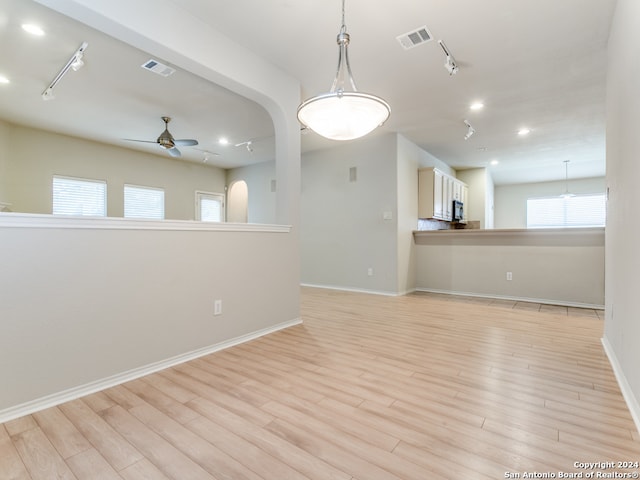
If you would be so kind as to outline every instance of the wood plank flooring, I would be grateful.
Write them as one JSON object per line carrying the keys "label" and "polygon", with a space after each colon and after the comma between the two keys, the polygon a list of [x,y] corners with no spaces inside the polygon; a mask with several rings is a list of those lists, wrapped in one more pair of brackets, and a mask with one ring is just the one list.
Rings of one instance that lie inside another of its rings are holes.
{"label": "wood plank flooring", "polygon": [[640,461],[640,439],[600,343],[603,325],[600,311],[560,308],[418,293],[397,298],[305,288],[302,294],[303,324],[29,416],[0,425],[0,480],[105,479],[143,480],[240,479],[394,480],[535,478],[524,474],[552,474],[561,479],[560,472],[590,473],[640,473],[640,468],[587,470],[574,463]]}

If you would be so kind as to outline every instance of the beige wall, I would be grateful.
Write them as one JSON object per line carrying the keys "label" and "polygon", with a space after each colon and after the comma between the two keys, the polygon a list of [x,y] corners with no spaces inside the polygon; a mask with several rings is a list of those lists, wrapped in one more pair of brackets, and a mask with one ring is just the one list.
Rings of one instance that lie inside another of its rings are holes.
{"label": "beige wall", "polygon": [[9,139],[9,125],[6,123],[0,120],[0,208],[2,203],[9,203],[9,197],[7,180],[8,176],[8,167],[9,153],[8,149]]}
{"label": "beige wall", "polygon": [[[526,228],[526,207],[528,198],[559,195],[565,192],[566,186],[565,180],[560,182],[549,182],[495,186],[495,228]],[[569,185],[570,191],[575,194],[585,194],[604,193],[606,188],[604,176],[599,178],[578,179],[570,180]]]}
{"label": "beige wall", "polygon": [[640,309],[638,299],[638,287],[640,283],[640,224],[636,221],[638,188],[640,180],[640,138],[637,127],[640,116],[640,97],[637,92],[640,81],[640,63],[638,59],[638,46],[640,42],[640,3],[636,0],[618,0],[608,45],[609,61],[607,73],[607,139],[606,144],[608,201],[606,237],[606,301],[604,341],[622,390],[636,422],[636,426],[640,429]]}
{"label": "beige wall", "polygon": [[[136,12],[159,11],[164,15],[137,15],[127,3],[76,0],[54,2],[53,8],[106,32],[261,104],[272,117],[276,133],[276,173],[278,184],[276,215],[278,223],[292,226],[284,231],[251,231],[251,224],[238,231],[225,229],[225,223],[214,227],[197,222],[175,222],[173,228],[120,219],[70,219],[62,217],[9,214],[0,215],[0,266],[0,379],[0,421],[54,404],[69,389],[96,388],[121,381],[122,375],[208,347],[278,327],[299,318],[299,260],[300,130],[294,112],[300,100],[300,83],[178,8],[173,2],[162,0],[138,0]],[[213,300],[223,300],[223,315],[213,317]],[[67,153],[62,144],[47,154],[57,156]],[[20,218],[25,225],[15,225]]]}
{"label": "beige wall", "polygon": [[[367,138],[330,149],[305,153],[302,163],[301,214],[301,256],[302,262],[301,277],[304,284],[395,294],[397,290],[397,217],[396,164],[397,146],[395,133]],[[351,167],[357,168],[357,180],[351,183],[349,173]],[[383,214],[388,211],[392,218],[385,220]],[[368,268],[373,269],[373,275],[368,275]]]}
{"label": "beige wall", "polygon": [[[0,419],[3,410],[126,372],[298,318],[296,298],[298,285],[284,280],[297,277],[296,267],[289,259],[292,246],[290,233],[210,231],[189,231],[170,229],[139,230],[118,228],[98,229],[84,228],[80,222],[76,228],[27,228],[0,226],[2,274],[0,280],[0,374],[3,384],[0,395]],[[223,300],[223,315],[213,317],[213,306],[216,299]],[[53,221],[66,219],[54,216]]]}
{"label": "beige wall", "polygon": [[397,141],[397,226],[397,260],[398,280],[397,293],[405,293],[414,291],[416,286],[416,272],[415,245],[413,241],[413,231],[417,228],[418,208],[418,171],[421,167],[423,156],[425,152],[402,136],[398,134]]}
{"label": "beige wall", "polygon": [[493,183],[489,174],[485,168],[476,168],[457,171],[457,178],[468,185],[468,198],[466,208],[469,221],[479,221],[482,229],[489,228],[493,228]]}
{"label": "beige wall", "polygon": [[[504,235],[476,236],[472,231],[447,234],[443,237],[436,233],[417,239],[417,288],[424,290],[502,298],[520,299],[553,304],[602,307],[604,303],[604,229],[597,229],[595,234],[592,230],[580,232],[577,237],[564,238],[560,233],[538,237],[542,232],[536,232],[529,236],[517,235]],[[506,280],[506,272],[512,272],[512,281]]]}
{"label": "beige wall", "polygon": [[14,211],[28,213],[51,213],[51,187],[53,174],[107,181],[107,215],[113,217],[123,217],[123,191],[124,183],[163,188],[165,192],[165,219],[191,220],[195,219],[195,194],[197,190],[224,194],[225,173],[223,169],[175,159],[166,155],[156,155],[25,127],[0,122],[9,133],[5,138],[8,154],[4,162],[6,166],[7,195]]}
{"label": "beige wall", "polygon": [[232,181],[243,180],[247,183],[248,191],[248,222],[267,224],[276,223],[276,192],[271,190],[271,185],[274,181],[277,192],[276,169],[275,161],[261,163],[245,167],[234,168],[227,171],[227,185],[231,185]]}

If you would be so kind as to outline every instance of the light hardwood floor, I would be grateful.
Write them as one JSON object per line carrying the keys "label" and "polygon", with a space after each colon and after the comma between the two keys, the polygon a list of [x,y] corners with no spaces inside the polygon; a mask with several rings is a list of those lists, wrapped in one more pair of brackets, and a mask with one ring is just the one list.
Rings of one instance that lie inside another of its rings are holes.
{"label": "light hardwood floor", "polygon": [[[398,298],[303,288],[302,301],[303,324],[47,410],[0,425],[0,479],[126,479],[240,479],[397,480],[525,478],[524,473],[583,472],[590,471],[574,467],[574,462],[640,461],[640,440],[600,343],[603,325],[597,311],[542,308],[477,299],[417,293]],[[596,468],[595,472],[612,473],[615,469]],[[634,468],[617,470],[626,473],[640,472]]]}

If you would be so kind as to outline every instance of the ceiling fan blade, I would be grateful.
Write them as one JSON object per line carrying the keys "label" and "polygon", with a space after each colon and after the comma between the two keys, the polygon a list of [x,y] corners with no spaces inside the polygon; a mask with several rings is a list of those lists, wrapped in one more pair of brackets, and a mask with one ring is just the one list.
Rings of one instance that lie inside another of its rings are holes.
{"label": "ceiling fan blade", "polygon": [[181,152],[175,147],[169,149],[167,149],[168,153],[173,157],[179,157],[181,156]]}
{"label": "ceiling fan blade", "polygon": [[155,141],[140,140],[136,139],[122,139],[125,141],[129,141],[145,143],[151,143],[156,144],[159,142]]}
{"label": "ceiling fan blade", "polygon": [[194,139],[175,139],[174,142],[175,145],[184,146],[194,146],[198,145],[198,141]]}

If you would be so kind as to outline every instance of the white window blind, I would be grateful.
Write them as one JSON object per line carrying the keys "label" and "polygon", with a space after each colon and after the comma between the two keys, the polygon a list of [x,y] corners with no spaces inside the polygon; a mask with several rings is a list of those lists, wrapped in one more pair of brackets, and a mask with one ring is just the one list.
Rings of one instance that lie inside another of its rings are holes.
{"label": "white window blind", "polygon": [[604,194],[596,194],[592,195],[580,195],[565,197],[553,197],[531,198],[527,200],[527,228],[554,228],[577,227],[600,227],[605,226],[606,214],[606,202]]}
{"label": "white window blind", "polygon": [[69,177],[57,176],[53,176],[52,189],[52,214],[58,215],[101,216],[106,216],[106,197],[107,191],[106,182],[102,181]]}
{"label": "white window blind", "polygon": [[160,219],[164,219],[164,190],[160,188],[156,188],[132,185],[124,184],[124,217],[129,218]]}
{"label": "white window blind", "polygon": [[196,215],[198,220],[210,222],[224,222],[224,195],[204,192],[196,192]]}

